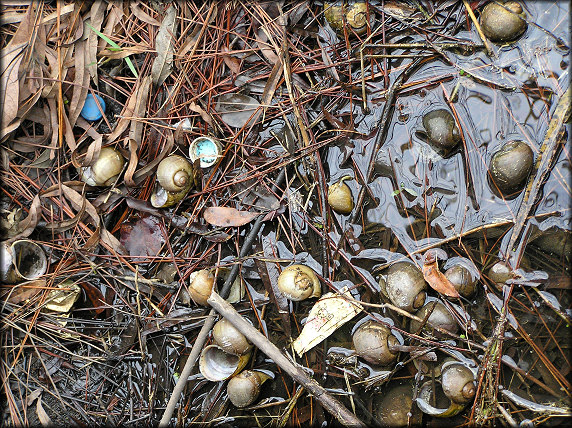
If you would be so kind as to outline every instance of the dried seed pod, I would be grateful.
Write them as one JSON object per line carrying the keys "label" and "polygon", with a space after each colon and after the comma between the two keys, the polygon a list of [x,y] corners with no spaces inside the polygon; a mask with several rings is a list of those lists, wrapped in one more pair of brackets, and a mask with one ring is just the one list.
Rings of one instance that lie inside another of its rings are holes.
{"label": "dried seed pod", "polygon": [[442,109],[434,110],[424,115],[422,122],[426,132],[429,143],[434,147],[437,152],[444,156],[448,155],[451,151],[457,147],[461,140],[460,132],[453,116],[448,110]]}
{"label": "dried seed pod", "polygon": [[426,294],[425,290],[427,286],[422,273],[414,264],[406,261],[402,261],[393,264],[388,268],[385,281],[386,281],[385,290],[389,299],[393,304],[401,309],[411,312],[422,307],[425,302]]}
{"label": "dried seed pod", "polygon": [[212,333],[214,342],[226,352],[235,355],[241,355],[247,353],[252,349],[252,345],[242,333],[231,323],[227,319],[222,318],[213,326]]}
{"label": "dried seed pod", "polygon": [[[431,326],[441,328],[449,331],[453,333],[456,333],[458,326],[455,320],[445,305],[437,300],[433,300],[428,302],[418,311],[414,314],[419,318],[424,319],[430,314],[423,328],[423,331],[430,331],[432,330]],[[409,332],[414,333],[418,333],[422,324],[415,320],[411,320]],[[443,336],[438,332],[434,332],[435,336],[439,337]]]}
{"label": "dried seed pod", "polygon": [[192,272],[189,277],[189,295],[195,303],[204,306],[208,306],[207,300],[211,294],[214,284],[214,280],[215,278],[211,271],[207,269]]}
{"label": "dried seed pod", "polygon": [[[478,270],[474,269],[475,270],[470,269],[462,263],[457,263],[447,269],[444,274],[447,279],[453,284],[458,293],[464,297],[469,298],[475,293],[478,280]],[[469,259],[463,259],[468,263],[473,264]],[[471,273],[476,271],[477,275]]]}
{"label": "dried seed pod", "polygon": [[494,1],[490,1],[484,8],[481,14],[480,20],[480,24],[483,32],[487,38],[496,43],[509,42],[516,40],[525,32],[527,28],[526,15],[520,3],[514,1],[510,1],[501,5]]}
{"label": "dried seed pod", "polygon": [[345,176],[336,183],[329,186],[328,191],[328,203],[332,208],[335,212],[346,215],[351,213],[353,209],[354,205],[351,191],[348,185],[344,183],[344,181],[352,178],[348,176]]}
{"label": "dried seed pod", "polygon": [[377,365],[387,365],[397,358],[398,353],[391,350],[393,346],[400,345],[398,338],[392,334],[390,329],[379,323],[372,320],[368,320],[359,326],[353,334],[352,340],[357,354],[369,363]]}
{"label": "dried seed pod", "polygon": [[[346,21],[353,31],[349,31],[350,35],[354,32],[359,35],[366,33],[368,24],[367,17],[367,3],[358,1],[345,4],[341,1],[335,2],[324,2],[324,14],[325,18],[330,25],[337,33],[344,33],[344,21]],[[369,12],[371,23],[375,18],[372,8]]]}
{"label": "dried seed pod", "polygon": [[501,147],[499,151],[494,154],[491,160],[489,170],[492,190],[496,192],[497,188],[504,197],[515,197],[521,192],[532,169],[534,158],[531,148],[524,141],[510,141]]}
{"label": "dried seed pod", "polygon": [[465,404],[473,400],[476,392],[476,386],[473,372],[463,364],[456,362],[448,362],[443,364],[442,371],[441,380],[443,391],[450,400],[456,403]]}
{"label": "dried seed pod", "polygon": [[310,268],[304,265],[296,264],[284,269],[279,276],[278,281],[278,287],[288,299],[295,301],[303,300],[312,297],[319,297],[321,294],[321,288],[319,280],[315,272]]}
{"label": "dried seed pod", "polygon": [[154,207],[162,208],[174,205],[181,201],[186,195],[194,183],[193,168],[190,162],[182,156],[175,155],[171,155],[162,160],[158,165],[156,175],[158,183],[151,197],[151,202]]}
{"label": "dried seed pod", "polygon": [[248,406],[254,402],[259,397],[261,385],[271,377],[267,374],[257,370],[245,370],[240,373],[229,380],[227,387],[228,396],[233,405],[240,408]]}
{"label": "dried seed pod", "polygon": [[48,268],[48,261],[45,253],[41,246],[30,240],[24,239],[15,241],[11,244],[4,242],[0,243],[0,261],[1,265],[0,276],[0,280],[4,283],[9,284],[13,284],[21,282],[25,280],[33,280],[38,278],[45,274]]}
{"label": "dried seed pod", "polygon": [[80,179],[89,185],[94,186],[108,186],[114,183],[124,167],[124,159],[119,151],[112,147],[103,147],[100,152],[99,158],[90,166],[80,168]]}
{"label": "dried seed pod", "polygon": [[220,381],[225,380],[242,370],[246,365],[250,357],[250,352],[239,356],[227,353],[217,345],[209,345],[202,350],[199,361],[199,368],[202,375],[207,379],[211,381]]}

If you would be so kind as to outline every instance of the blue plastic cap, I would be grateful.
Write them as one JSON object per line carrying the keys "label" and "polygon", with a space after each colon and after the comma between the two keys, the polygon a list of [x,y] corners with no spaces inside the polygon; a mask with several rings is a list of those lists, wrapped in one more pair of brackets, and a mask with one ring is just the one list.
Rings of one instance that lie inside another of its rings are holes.
{"label": "blue plastic cap", "polygon": [[101,109],[105,112],[106,105],[102,97],[98,95],[95,95],[95,99],[92,93],[88,93],[84,106],[80,113],[83,118],[89,121],[94,121],[98,120],[102,118],[102,114],[97,106],[97,102],[99,102]]}

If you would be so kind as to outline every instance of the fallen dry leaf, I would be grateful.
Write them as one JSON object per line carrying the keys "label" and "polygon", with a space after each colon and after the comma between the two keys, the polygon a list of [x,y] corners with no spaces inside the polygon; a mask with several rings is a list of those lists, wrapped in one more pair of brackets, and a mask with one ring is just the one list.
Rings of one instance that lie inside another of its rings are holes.
{"label": "fallen dry leaf", "polygon": [[137,260],[142,261],[148,257],[154,257],[158,255],[165,242],[165,238],[161,229],[161,222],[157,217],[151,216],[146,216],[133,223],[129,223],[121,225],[120,240],[130,256],[144,258]]}
{"label": "fallen dry leaf", "polygon": [[210,207],[205,209],[203,216],[208,223],[212,225],[221,227],[232,226],[241,226],[248,223],[261,214],[256,212],[241,211],[228,207]]}
{"label": "fallen dry leaf", "polygon": [[424,278],[434,290],[449,297],[461,297],[453,285],[438,268],[437,259],[433,251],[429,250],[424,256],[424,263],[422,269]]}

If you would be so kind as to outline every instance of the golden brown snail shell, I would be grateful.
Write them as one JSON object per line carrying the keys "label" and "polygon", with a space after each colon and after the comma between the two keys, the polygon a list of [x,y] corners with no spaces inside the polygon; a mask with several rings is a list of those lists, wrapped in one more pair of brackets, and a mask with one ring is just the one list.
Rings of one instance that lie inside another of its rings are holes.
{"label": "golden brown snail shell", "polygon": [[398,353],[391,350],[393,346],[400,345],[398,340],[392,333],[390,329],[379,323],[372,320],[368,320],[359,326],[354,333],[352,338],[355,350],[358,355],[369,363],[377,365],[387,365],[397,358]]}
{"label": "golden brown snail shell", "polygon": [[157,179],[160,185],[167,191],[175,193],[191,187],[193,183],[193,168],[189,161],[183,157],[178,155],[171,155],[162,160],[157,167]]}
{"label": "golden brown snail shell", "polygon": [[319,280],[316,274],[312,269],[305,265],[295,264],[284,269],[279,276],[278,281],[278,287],[287,298],[294,301],[298,301],[313,297],[319,297],[321,294],[321,288]]}
{"label": "golden brown snail shell", "polygon": [[213,288],[215,276],[207,269],[197,271],[192,272],[189,277],[189,295],[195,303],[204,306],[208,306],[207,298],[209,298]]}
{"label": "golden brown snail shell", "polygon": [[91,186],[108,186],[113,184],[122,170],[125,162],[123,157],[119,151],[112,147],[103,147],[100,152],[98,159],[90,166],[80,168],[80,179]]}
{"label": "golden brown snail shell", "polygon": [[262,383],[271,377],[270,376],[262,372],[255,370],[245,370],[240,373],[229,380],[227,387],[228,396],[233,405],[240,408],[251,405],[259,396]]}
{"label": "golden brown snail shell", "polygon": [[328,203],[332,208],[337,213],[346,215],[351,213],[354,207],[354,203],[351,190],[348,185],[344,183],[344,181],[352,178],[347,176],[341,179],[336,183],[329,186],[328,191]]}
{"label": "golden brown snail shell", "polygon": [[222,317],[213,327],[212,333],[213,335],[213,341],[225,351],[225,352],[236,355],[241,355],[247,353],[252,349],[252,345],[242,333],[231,323],[226,319]]}

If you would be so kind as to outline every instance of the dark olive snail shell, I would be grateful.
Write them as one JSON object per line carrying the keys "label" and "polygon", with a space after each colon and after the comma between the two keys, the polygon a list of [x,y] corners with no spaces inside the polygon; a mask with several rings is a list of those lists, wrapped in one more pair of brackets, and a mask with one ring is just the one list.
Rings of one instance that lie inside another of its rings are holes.
{"label": "dark olive snail shell", "polygon": [[[399,427],[408,426],[408,422],[412,426],[419,426],[421,423],[421,414],[414,404],[412,399],[413,393],[412,385],[406,384],[404,385],[399,385],[388,388],[384,388],[383,392],[377,395],[374,399],[374,404],[373,409],[374,415],[383,427]],[[410,417],[410,411],[412,414]]]}
{"label": "dark olive snail shell", "polygon": [[480,25],[483,32],[487,38],[496,43],[510,42],[519,38],[527,29],[526,15],[520,3],[514,1],[510,1],[501,5],[495,1],[491,1],[484,8],[481,14],[480,21]]}
{"label": "dark olive snail shell", "polygon": [[465,266],[458,264],[453,266],[446,270],[444,274],[447,279],[451,282],[457,291],[460,295],[467,298],[472,296],[476,290],[477,278],[475,278]]}
{"label": "dark olive snail shell", "polygon": [[[430,313],[424,326],[422,331],[429,331],[434,330],[430,327],[437,327],[451,332],[455,334],[459,326],[444,304],[436,300],[428,302],[418,311],[414,314],[423,321],[427,316]],[[412,333],[419,334],[421,323],[415,320],[411,320],[410,327],[410,332]],[[443,336],[438,331],[434,334],[439,337]]]}
{"label": "dark olive snail shell", "polygon": [[453,116],[448,110],[442,109],[438,109],[425,114],[422,121],[426,132],[429,143],[434,147],[436,151],[445,156],[457,147],[461,140],[460,133]]}
{"label": "dark olive snail shell", "polygon": [[401,261],[393,264],[388,268],[385,280],[385,292],[390,301],[396,306],[409,312],[412,312],[422,307],[425,302],[426,295],[425,290],[427,286],[422,273],[414,264],[406,261]]}
{"label": "dark olive snail shell", "polygon": [[500,194],[505,197],[515,197],[524,187],[527,179],[533,167],[534,156],[532,150],[525,142],[519,141],[510,141],[501,147],[501,149],[494,154],[491,160],[489,169],[490,173],[491,187],[494,192],[500,191]]}
{"label": "dark olive snail shell", "polygon": [[376,365],[385,365],[390,363],[396,359],[398,352],[391,351],[390,348],[400,344],[397,338],[392,334],[390,329],[379,323],[372,320],[368,320],[359,326],[354,333],[352,338],[355,350],[358,355],[369,363]]}

